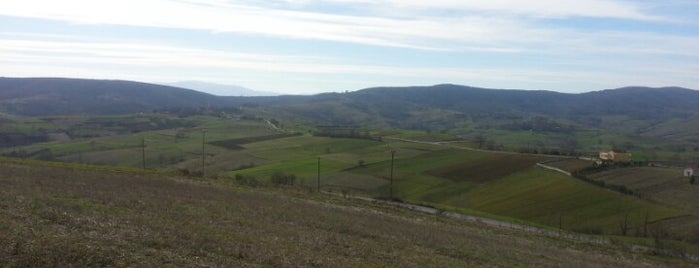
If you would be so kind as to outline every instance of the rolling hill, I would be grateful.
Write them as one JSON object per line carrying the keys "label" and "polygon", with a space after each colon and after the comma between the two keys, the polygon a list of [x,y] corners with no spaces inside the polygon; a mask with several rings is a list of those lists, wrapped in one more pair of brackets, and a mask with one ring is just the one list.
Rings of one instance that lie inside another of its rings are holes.
{"label": "rolling hill", "polygon": [[354,125],[372,129],[399,128],[441,133],[469,140],[488,137],[492,143],[509,150],[552,151],[570,151],[582,149],[589,151],[606,150],[612,148],[641,151],[640,158],[656,158],[659,150],[661,159],[693,157],[687,153],[699,150],[699,129],[692,127],[699,123],[699,91],[675,87],[657,88],[631,87],[574,94],[528,90],[498,90],[446,84],[432,86],[371,88],[345,93],[326,93],[308,96],[295,95],[245,97],[220,97],[187,89],[125,81],[47,78],[0,78],[0,113],[35,116],[50,115],[93,115],[137,113],[178,107],[244,107],[256,116],[323,125]]}
{"label": "rolling hill", "polygon": [[143,112],[170,107],[190,107],[225,104],[225,100],[212,95],[187,89],[129,81],[50,78],[0,78],[0,102],[3,112],[22,115],[61,115],[84,114],[96,115],[111,114],[123,114]]}
{"label": "rolling hill", "polygon": [[[408,121],[429,111],[449,111],[456,117],[517,117],[537,115],[555,118],[581,118],[593,116],[621,115],[644,119],[665,119],[669,117],[688,117],[699,112],[699,91],[674,87],[663,88],[631,87],[576,94],[568,94],[549,91],[521,90],[498,90],[447,84],[415,87],[381,87],[364,89],[348,93],[328,93],[306,96],[222,97],[183,88],[120,80],[99,80],[56,78],[0,78],[0,101],[3,111],[10,114],[33,115],[78,114],[119,114],[140,112],[169,107],[222,106],[235,106],[243,103],[275,107],[312,121],[331,123],[338,121],[353,121],[343,112],[351,112],[368,116],[384,118],[387,124],[400,126],[402,121]],[[335,114],[333,110],[345,110]],[[364,117],[356,120],[362,122]]]}
{"label": "rolling hill", "polygon": [[[486,117],[517,118],[531,116],[541,116],[570,119],[585,123],[585,118],[605,116],[627,116],[634,119],[661,120],[673,117],[686,118],[699,112],[699,91],[675,87],[663,88],[633,87],[576,94],[569,94],[547,91],[513,90],[497,90],[445,84],[432,86],[420,87],[372,88],[344,94],[333,93],[310,96],[301,104],[310,105],[333,104],[336,109],[347,109],[360,110],[370,115],[393,120],[409,121],[414,117],[418,117],[428,111],[452,111],[454,116],[471,118]],[[285,106],[293,112],[300,104],[294,103]],[[328,120],[320,117],[316,120]],[[391,124],[401,124],[399,121]]]}
{"label": "rolling hill", "polygon": [[447,134],[467,140],[476,140],[484,136],[494,144],[501,144],[508,150],[545,151],[555,152],[580,150],[589,151],[608,150],[612,148],[640,152],[639,159],[651,159],[659,157],[666,159],[697,158],[689,153],[699,151],[699,128],[693,127],[699,124],[699,91],[674,87],[660,88],[632,87],[575,94],[568,94],[548,91],[496,90],[453,85],[438,85],[426,87],[372,88],[349,93],[330,93],[310,96],[290,102],[276,104],[271,107],[279,116],[322,124],[357,125],[369,128],[400,128]]}

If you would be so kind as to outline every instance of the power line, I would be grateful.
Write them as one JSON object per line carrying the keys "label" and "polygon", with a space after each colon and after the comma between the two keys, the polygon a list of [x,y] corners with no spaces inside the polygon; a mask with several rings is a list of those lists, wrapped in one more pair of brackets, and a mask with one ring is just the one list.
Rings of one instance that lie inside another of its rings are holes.
{"label": "power line", "polygon": [[391,201],[393,198],[393,174],[394,164],[395,150],[391,150],[391,159],[390,178],[390,188],[389,197]]}
{"label": "power line", "polygon": [[145,150],[146,147],[145,142],[145,138],[142,138],[142,144],[141,142],[142,152],[142,167],[145,171],[146,167]]}
{"label": "power line", "polygon": [[317,191],[320,192],[320,157],[318,157],[317,160]]}
{"label": "power line", "polygon": [[206,132],[206,128],[203,128],[202,131],[202,177],[205,177],[206,173],[205,166],[206,157],[205,150],[205,144],[206,138],[205,134]]}

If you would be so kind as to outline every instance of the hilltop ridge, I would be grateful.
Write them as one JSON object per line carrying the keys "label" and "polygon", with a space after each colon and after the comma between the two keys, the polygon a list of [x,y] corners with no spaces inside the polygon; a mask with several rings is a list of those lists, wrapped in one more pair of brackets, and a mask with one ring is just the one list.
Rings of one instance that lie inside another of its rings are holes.
{"label": "hilltop ridge", "polygon": [[446,84],[430,86],[395,87],[381,87],[369,88],[347,93],[324,93],[313,95],[252,96],[244,97],[217,96],[185,88],[121,80],[103,80],[56,78],[0,78],[0,101],[2,112],[21,115],[90,114],[122,114],[142,112],[171,107],[232,106],[251,104],[289,108],[292,113],[296,105],[312,105],[329,103],[338,106],[344,106],[351,110],[360,110],[391,118],[417,110],[431,109],[450,110],[465,114],[496,113],[518,113],[557,116],[575,113],[593,114],[603,112],[640,114],[646,117],[657,113],[666,114],[687,114],[688,109],[699,107],[699,91],[675,87],[660,88],[638,87],[629,87],[576,94],[537,90],[492,89]]}

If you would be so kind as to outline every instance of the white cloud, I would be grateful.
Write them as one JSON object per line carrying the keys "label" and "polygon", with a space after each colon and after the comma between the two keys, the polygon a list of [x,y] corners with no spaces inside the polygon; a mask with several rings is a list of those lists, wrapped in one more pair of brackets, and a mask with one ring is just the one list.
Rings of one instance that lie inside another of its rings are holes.
{"label": "white cloud", "polygon": [[[498,47],[497,42],[521,42],[538,37],[546,32],[533,26],[530,21],[508,17],[508,15],[523,15],[537,17],[557,17],[584,16],[647,20],[655,18],[642,12],[639,6],[623,2],[604,0],[568,0],[510,1],[500,0],[478,1],[444,0],[431,1],[413,0],[383,0],[375,1],[353,0],[305,1],[265,1],[265,5],[257,3],[253,5],[245,1],[197,0],[131,0],[109,1],[77,0],[47,1],[39,0],[24,0],[19,2],[1,3],[0,15],[70,21],[75,23],[106,24],[159,27],[253,34],[292,38],[323,40],[372,45],[431,50],[458,50],[464,43],[495,46],[495,51],[514,51],[510,48]],[[295,6],[313,5],[320,2],[326,2],[354,6],[362,5],[364,9],[380,8],[394,11],[380,14],[366,13],[359,15],[349,15],[271,8],[279,3],[291,3]],[[469,13],[465,15],[438,17],[429,15],[429,9],[447,9]],[[412,10],[413,16],[397,18],[393,15],[407,9]]]}
{"label": "white cloud", "polygon": [[286,3],[294,7],[327,4],[334,4],[366,9],[372,9],[399,11],[411,10],[416,11],[447,10],[453,13],[465,12],[469,13],[480,12],[490,12],[502,15],[514,15],[541,18],[559,18],[578,17],[611,18],[635,20],[667,20],[648,13],[649,5],[631,1],[607,0],[542,0],[532,1],[498,0],[479,1],[475,0],[433,0],[429,1],[419,0],[283,0],[281,1],[266,1],[271,3],[278,2]]}
{"label": "white cloud", "polygon": [[[150,72],[161,81],[181,79],[190,74],[183,74],[188,70],[197,69],[214,74],[243,72],[258,71],[273,74],[298,74],[314,76],[333,75],[356,76],[413,77],[437,78],[444,81],[486,79],[490,77],[502,77],[506,75],[511,80],[527,81],[548,75],[547,72],[532,70],[513,70],[474,68],[444,68],[410,67],[368,64],[361,65],[344,63],[336,59],[319,57],[264,54],[248,54],[211,50],[123,43],[101,43],[58,41],[47,41],[12,39],[2,39],[0,43],[0,56],[4,63],[0,70],[4,75],[35,76],[30,74],[32,67],[34,73],[39,72],[52,76],[99,76],[93,78],[132,77],[140,77]],[[104,69],[115,70],[107,75]],[[171,76],[162,75],[163,71]]]}
{"label": "white cloud", "polygon": [[[180,29],[236,34],[240,38],[251,35],[290,39],[321,40],[372,46],[405,48],[451,55],[465,62],[448,67],[424,67],[419,60],[406,60],[407,65],[392,65],[369,60],[359,62],[342,56],[340,51],[332,58],[311,56],[315,51],[309,50],[303,55],[286,55],[270,53],[239,53],[229,51],[171,45],[147,45],[136,40],[129,41],[119,40],[117,35],[103,34],[110,39],[92,40],[90,36],[64,36],[54,33],[33,36],[9,25],[0,25],[0,72],[6,75],[32,73],[30,66],[58,76],[82,69],[82,75],[123,78],[155,77],[160,81],[181,80],[182,76],[207,78],[211,81],[223,82],[231,73],[238,79],[245,79],[245,75],[234,74],[256,72],[267,79],[276,75],[299,82],[298,74],[322,77],[334,76],[333,81],[356,85],[352,77],[372,77],[373,81],[415,81],[418,77],[427,81],[450,82],[480,81],[485,85],[496,84],[526,85],[573,84],[585,80],[614,84],[614,77],[623,82],[638,80],[635,84],[655,84],[648,62],[657,62],[653,68],[664,81],[683,81],[690,84],[699,82],[688,74],[697,73],[699,67],[686,63],[698,57],[699,37],[668,33],[653,33],[638,26],[627,32],[591,28],[553,27],[550,22],[570,18],[613,18],[629,23],[637,22],[666,24],[667,19],[653,14],[650,3],[610,0],[471,1],[467,0],[288,0],[274,1],[252,0],[233,1],[221,0],[128,0],[114,1],[70,0],[54,1],[32,0],[12,1],[0,0],[0,16],[25,17],[95,25],[101,24]],[[499,66],[482,67],[468,62],[470,55],[488,55],[501,61]],[[563,70],[555,69],[568,63],[571,68]]]}
{"label": "white cloud", "polygon": [[504,13],[534,17],[549,18],[584,17],[612,18],[638,20],[656,20],[660,18],[645,13],[642,6],[628,2],[604,0],[548,0],[526,1],[499,0],[477,1],[449,0],[428,1],[412,0],[407,1],[401,0],[386,0],[395,5],[402,5],[406,4],[424,8],[432,8],[437,7],[447,9],[455,9],[465,11],[480,11]]}

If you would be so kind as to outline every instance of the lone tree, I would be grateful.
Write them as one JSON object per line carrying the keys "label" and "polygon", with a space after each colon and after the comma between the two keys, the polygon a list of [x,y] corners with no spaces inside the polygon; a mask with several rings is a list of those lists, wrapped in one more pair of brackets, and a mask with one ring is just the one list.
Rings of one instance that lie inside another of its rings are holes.
{"label": "lone tree", "polygon": [[486,137],[481,134],[478,134],[478,135],[474,137],[473,142],[476,143],[479,149],[484,147],[484,144],[485,146],[487,140]]}

